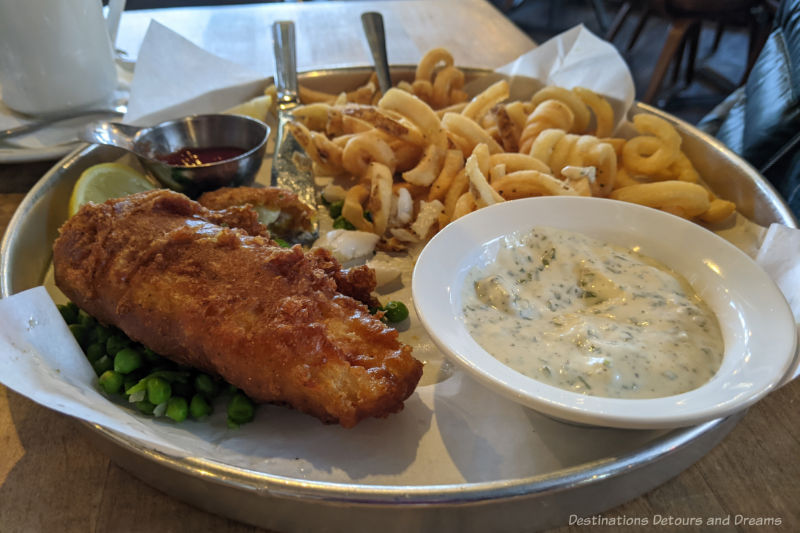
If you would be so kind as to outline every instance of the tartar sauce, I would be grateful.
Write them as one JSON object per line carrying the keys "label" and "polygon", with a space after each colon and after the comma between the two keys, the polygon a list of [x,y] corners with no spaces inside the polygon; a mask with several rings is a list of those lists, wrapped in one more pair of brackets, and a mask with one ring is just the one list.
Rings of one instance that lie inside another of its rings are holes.
{"label": "tartar sauce", "polygon": [[474,267],[468,272],[462,294],[464,319],[470,333],[481,346],[500,361],[523,374],[554,386],[589,395],[622,398],[649,398],[675,395],[701,386],[717,372],[722,360],[723,342],[717,318],[684,278],[653,259],[622,247],[604,243],[579,233],[547,227],[538,227],[526,233],[515,233],[502,238],[496,258],[487,264]]}

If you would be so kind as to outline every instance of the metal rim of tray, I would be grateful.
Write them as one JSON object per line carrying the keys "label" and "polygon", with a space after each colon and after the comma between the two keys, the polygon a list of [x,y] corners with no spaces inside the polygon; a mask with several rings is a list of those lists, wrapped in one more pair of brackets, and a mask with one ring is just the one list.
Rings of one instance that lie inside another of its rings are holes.
{"label": "metal rim of tray", "polygon": [[[605,461],[600,461],[516,480],[500,480],[488,482],[432,485],[381,485],[311,481],[261,473],[201,458],[181,458],[148,448],[139,442],[97,425],[82,422],[89,430],[110,443],[166,469],[176,470],[191,476],[198,476],[233,489],[251,491],[266,495],[334,503],[403,507],[468,504],[479,502],[511,500],[515,498],[559,492],[596,483],[630,472],[685,449],[695,440],[716,431],[729,431],[742,416],[743,412],[692,427],[677,429],[637,451]],[[99,146],[82,145],[54,165],[35,185],[25,197],[10,221],[0,246],[0,298],[11,296],[9,251],[25,215],[69,167],[77,164]],[[669,118],[713,146],[744,169],[759,190],[774,198],[780,198],[773,186],[746,163],[719,142],[688,124],[651,106],[636,104],[637,110]],[[372,72],[370,67],[317,70],[301,75],[307,78],[325,77],[332,74]],[[774,214],[790,227],[797,227],[797,221],[784,202],[778,200]],[[414,66],[397,66],[392,69],[413,71]],[[464,69],[478,74],[491,72],[483,69]]]}

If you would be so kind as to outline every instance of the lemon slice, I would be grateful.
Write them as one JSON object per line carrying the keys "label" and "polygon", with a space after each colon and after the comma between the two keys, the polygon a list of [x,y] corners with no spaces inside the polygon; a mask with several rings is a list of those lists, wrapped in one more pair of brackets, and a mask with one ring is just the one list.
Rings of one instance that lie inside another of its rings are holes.
{"label": "lemon slice", "polygon": [[272,105],[273,100],[271,95],[265,95],[263,96],[257,97],[226,110],[222,113],[231,114],[244,115],[258,120],[265,121],[267,120],[267,116]]}
{"label": "lemon slice", "polygon": [[69,216],[74,215],[81,206],[89,202],[102,203],[111,198],[121,197],[155,188],[144,174],[128,166],[117,163],[102,163],[87,168],[80,176],[73,189],[69,203]]}

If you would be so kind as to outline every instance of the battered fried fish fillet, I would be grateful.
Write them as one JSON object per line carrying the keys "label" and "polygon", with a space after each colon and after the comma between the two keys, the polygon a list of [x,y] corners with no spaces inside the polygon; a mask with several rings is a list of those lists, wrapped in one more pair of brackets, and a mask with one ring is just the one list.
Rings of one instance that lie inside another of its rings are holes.
{"label": "battered fried fish fillet", "polygon": [[258,402],[283,403],[323,420],[351,427],[366,417],[382,417],[400,410],[422,375],[422,364],[411,356],[411,347],[399,343],[397,332],[372,316],[359,298],[368,302],[375,283],[374,273],[366,268],[343,272],[334,258],[323,249],[305,254],[299,246],[289,249],[276,247],[250,208],[211,211],[175,192],[156,190],[85,206],[64,224],[54,245],[55,283],[72,301],[102,322],[116,325],[133,339],[171,359],[223,377]]}
{"label": "battered fried fish fillet", "polygon": [[219,189],[202,194],[197,201],[206,208],[214,210],[220,210],[235,206],[251,205],[260,213],[263,223],[267,224],[270,230],[281,236],[290,237],[298,232],[311,230],[311,222],[316,215],[314,209],[302,202],[295,194],[290,191],[276,187],[233,187]]}

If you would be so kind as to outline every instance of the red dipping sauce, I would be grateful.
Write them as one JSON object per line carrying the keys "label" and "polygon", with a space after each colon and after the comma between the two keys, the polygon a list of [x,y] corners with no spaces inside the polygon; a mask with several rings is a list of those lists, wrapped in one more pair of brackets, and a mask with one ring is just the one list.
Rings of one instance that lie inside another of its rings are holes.
{"label": "red dipping sauce", "polygon": [[158,155],[157,158],[169,165],[174,166],[185,166],[189,167],[218,162],[237,157],[245,153],[244,149],[232,147],[192,148],[184,147],[177,151],[163,155]]}

